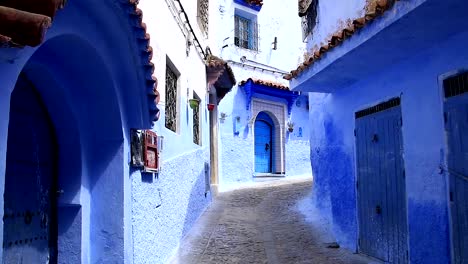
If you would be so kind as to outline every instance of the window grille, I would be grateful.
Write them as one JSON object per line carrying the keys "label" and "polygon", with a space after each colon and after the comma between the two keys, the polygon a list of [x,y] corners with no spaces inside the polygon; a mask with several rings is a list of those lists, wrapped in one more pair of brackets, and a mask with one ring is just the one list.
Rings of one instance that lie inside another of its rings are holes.
{"label": "window grille", "polygon": [[[193,142],[198,145],[202,144],[201,143],[200,136],[200,108],[199,106],[193,109]],[[200,100],[200,98],[194,93],[193,99],[197,99]]]}
{"label": "window grille", "polygon": [[312,1],[307,10],[306,15],[302,17],[302,19],[301,24],[302,22],[303,39],[305,39],[309,34],[313,32],[313,30],[317,23],[318,5],[318,0],[312,0]]}
{"label": "window grille", "polygon": [[355,113],[355,118],[357,119],[376,113],[395,107],[400,105],[401,101],[402,100],[398,97],[396,98],[390,99],[389,101],[383,102],[379,104],[363,110],[359,111]]}
{"label": "window grille", "polygon": [[209,14],[209,0],[198,0],[198,21],[202,31],[207,36],[208,36],[208,32]]}
{"label": "window grille", "polygon": [[175,132],[177,131],[177,81],[178,77],[176,73],[168,66],[166,66],[166,93],[165,98],[166,102],[165,111],[165,126],[169,129]]}
{"label": "window grille", "polygon": [[249,49],[257,51],[258,49],[258,25],[252,20],[236,15],[235,16],[235,35],[234,42],[235,40],[235,45],[242,48]]}
{"label": "window grille", "polygon": [[444,87],[444,92],[445,98],[449,98],[455,96],[468,92],[468,72],[465,72],[449,78],[448,78],[443,81]]}

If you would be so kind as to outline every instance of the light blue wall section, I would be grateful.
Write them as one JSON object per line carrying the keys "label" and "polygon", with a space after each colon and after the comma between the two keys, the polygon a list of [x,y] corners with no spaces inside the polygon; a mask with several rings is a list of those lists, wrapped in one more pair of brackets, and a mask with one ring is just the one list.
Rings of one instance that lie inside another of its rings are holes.
{"label": "light blue wall section", "polygon": [[468,68],[468,53],[464,45],[468,40],[468,34],[460,29],[460,34],[439,42],[435,42],[430,49],[422,50],[401,62],[351,86],[342,87],[331,94],[310,93],[311,162],[315,179],[314,192],[316,205],[327,215],[331,215],[335,234],[340,244],[353,250],[357,249],[357,229],[355,178],[355,140],[353,131],[355,126],[354,113],[393,97],[401,96],[401,104],[403,120],[402,128],[408,205],[409,255],[412,263],[450,263],[450,248],[446,178],[446,173],[440,173],[439,166],[444,162],[447,151],[443,124],[442,95],[438,77],[442,74],[456,70]]}
{"label": "light blue wall section", "polygon": [[164,161],[162,165],[162,172],[156,177],[152,174],[142,174],[136,171],[132,175],[133,203],[132,211],[133,215],[134,245],[134,264],[146,263],[151,264],[166,263],[177,248],[181,239],[186,235],[197,219],[210,203],[212,198],[210,192],[206,193],[205,171],[204,162],[209,163],[209,148],[201,148]]}
{"label": "light blue wall section", "polygon": [[[250,182],[254,180],[253,176],[254,170],[254,142],[252,116],[252,105],[249,110],[246,109],[246,96],[243,89],[235,86],[224,98],[220,103],[218,113],[226,113],[227,117],[223,120],[218,116],[220,135],[219,145],[220,165],[220,188],[230,188],[238,184]],[[285,153],[286,177],[292,177],[302,175],[311,175],[310,159],[309,130],[308,124],[309,114],[307,107],[308,97],[304,95],[297,98],[300,102],[297,106],[295,103],[288,118],[286,109],[286,122],[289,117],[295,124],[293,133],[285,132]],[[264,95],[256,95],[255,98],[287,104],[285,99]],[[302,137],[299,137],[299,128],[302,128]],[[236,117],[240,117],[240,121],[236,121]],[[285,131],[287,126],[283,124]]]}

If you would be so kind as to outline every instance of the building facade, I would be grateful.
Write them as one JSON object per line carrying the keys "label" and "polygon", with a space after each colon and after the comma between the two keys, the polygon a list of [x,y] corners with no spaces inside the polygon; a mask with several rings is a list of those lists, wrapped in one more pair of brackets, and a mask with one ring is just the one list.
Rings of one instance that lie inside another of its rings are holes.
{"label": "building facade", "polygon": [[275,1],[220,0],[217,7],[220,11],[216,21],[220,26],[216,36],[218,53],[232,68],[238,82],[231,92],[227,93],[221,101],[217,110],[217,124],[219,133],[216,147],[219,162],[215,179],[221,189],[232,187],[242,183],[252,182],[258,177],[311,175],[311,169],[308,163],[310,149],[308,141],[309,134],[308,125],[308,98],[306,94],[290,91],[288,85],[282,78],[284,70],[297,64],[302,50],[300,29],[293,26],[301,21],[296,14],[296,8],[281,1]]}
{"label": "building facade", "polygon": [[419,1],[341,1],[330,3],[318,0],[299,1],[300,16],[303,20],[308,51],[306,60],[285,77],[291,80],[292,91],[310,91],[310,118],[311,162],[315,180],[314,191],[316,205],[331,220],[338,242],[343,246],[391,263],[463,263],[467,261],[468,208],[465,197],[467,190],[467,119],[467,76],[468,54],[462,45],[468,40],[467,21],[459,17],[467,6],[465,1],[452,0],[448,1],[423,0]]}

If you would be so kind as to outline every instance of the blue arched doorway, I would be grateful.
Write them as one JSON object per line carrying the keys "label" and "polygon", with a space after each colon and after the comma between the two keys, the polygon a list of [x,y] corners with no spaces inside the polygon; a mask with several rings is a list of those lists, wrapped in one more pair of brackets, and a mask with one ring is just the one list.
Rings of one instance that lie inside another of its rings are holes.
{"label": "blue arched doorway", "polygon": [[274,125],[273,121],[269,115],[264,112],[260,112],[257,116],[255,123],[255,172],[260,173],[272,173],[273,161],[273,138]]}
{"label": "blue arched doorway", "polygon": [[10,106],[10,115],[8,131],[7,152],[5,180],[4,206],[3,247],[3,263],[57,263],[57,236],[58,232],[57,219],[57,145],[54,128],[46,108],[39,94],[33,85],[24,74],[21,74],[11,97]]}

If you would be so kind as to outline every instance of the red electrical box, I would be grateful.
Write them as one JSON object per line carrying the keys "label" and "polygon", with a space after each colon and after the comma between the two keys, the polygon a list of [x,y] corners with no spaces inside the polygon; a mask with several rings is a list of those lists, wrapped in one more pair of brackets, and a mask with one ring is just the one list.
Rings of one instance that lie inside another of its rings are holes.
{"label": "red electrical box", "polygon": [[152,131],[148,130],[145,130],[143,135],[144,137],[143,151],[144,157],[144,170],[150,172],[157,172],[159,168],[159,160],[158,145],[157,147],[158,142],[158,138],[156,133]]}

